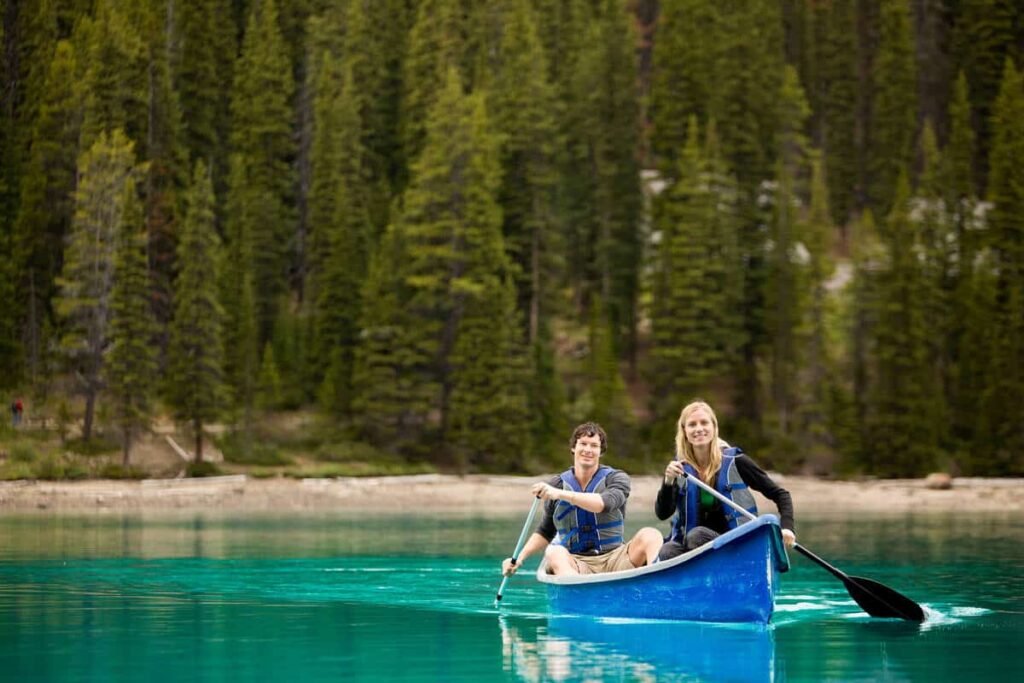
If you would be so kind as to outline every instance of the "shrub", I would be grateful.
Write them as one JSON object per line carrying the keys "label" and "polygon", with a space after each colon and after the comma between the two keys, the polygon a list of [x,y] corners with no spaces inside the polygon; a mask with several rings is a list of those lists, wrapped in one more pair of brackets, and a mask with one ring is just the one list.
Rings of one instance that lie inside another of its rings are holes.
{"label": "shrub", "polygon": [[193,462],[188,463],[186,467],[186,475],[190,477],[200,477],[217,476],[221,474],[221,471],[215,463],[207,461],[202,461],[197,463]]}
{"label": "shrub", "polygon": [[217,445],[223,453],[225,461],[237,464],[266,466],[287,465],[292,464],[293,460],[282,453],[276,445],[262,441],[250,439],[246,445],[246,439],[238,434],[230,434],[216,440]]}
{"label": "shrub", "polygon": [[21,442],[16,442],[10,446],[9,457],[12,462],[27,463],[35,461],[39,455],[31,445]]}
{"label": "shrub", "polygon": [[148,476],[144,470],[132,466],[126,467],[118,463],[110,463],[103,467],[99,474],[101,478],[126,480],[131,479],[142,479]]}

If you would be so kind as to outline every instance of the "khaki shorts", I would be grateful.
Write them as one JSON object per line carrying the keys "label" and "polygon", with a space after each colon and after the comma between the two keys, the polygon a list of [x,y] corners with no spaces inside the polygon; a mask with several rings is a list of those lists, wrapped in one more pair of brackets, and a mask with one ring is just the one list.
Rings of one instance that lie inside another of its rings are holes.
{"label": "khaki shorts", "polygon": [[607,553],[599,555],[570,555],[576,563],[577,568],[580,574],[592,574],[616,572],[635,568],[628,556],[628,543],[622,545]]}

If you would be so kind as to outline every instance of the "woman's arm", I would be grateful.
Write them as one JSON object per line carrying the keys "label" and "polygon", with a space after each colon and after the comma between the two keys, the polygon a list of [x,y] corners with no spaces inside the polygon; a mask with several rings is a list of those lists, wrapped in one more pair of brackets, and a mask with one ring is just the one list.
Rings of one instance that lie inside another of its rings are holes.
{"label": "woman's arm", "polygon": [[788,491],[779,485],[747,455],[740,455],[736,460],[737,469],[744,482],[752,489],[759,492],[774,503],[778,509],[781,525],[783,529],[795,531],[794,520],[794,512],[791,495]]}

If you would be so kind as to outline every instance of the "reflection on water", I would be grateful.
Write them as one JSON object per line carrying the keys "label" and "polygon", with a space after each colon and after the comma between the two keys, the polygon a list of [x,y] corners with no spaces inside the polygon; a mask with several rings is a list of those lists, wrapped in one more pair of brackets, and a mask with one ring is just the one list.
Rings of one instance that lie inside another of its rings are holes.
{"label": "reflection on water", "polygon": [[622,680],[651,681],[670,675],[712,681],[729,681],[770,682],[775,680],[775,645],[772,627],[759,625],[724,625],[700,623],[593,619],[585,617],[553,617],[539,625],[536,620],[524,621],[500,617],[504,670],[514,673],[517,679],[531,683],[544,681]]}

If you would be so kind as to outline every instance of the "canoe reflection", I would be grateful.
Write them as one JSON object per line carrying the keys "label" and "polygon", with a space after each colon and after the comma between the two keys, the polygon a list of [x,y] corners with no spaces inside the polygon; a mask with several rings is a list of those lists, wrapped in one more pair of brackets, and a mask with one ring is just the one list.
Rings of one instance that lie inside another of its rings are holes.
{"label": "canoe reflection", "polygon": [[772,626],[741,625],[688,622],[605,620],[583,617],[553,617],[546,620],[531,620],[500,617],[505,670],[524,681],[627,680],[646,681],[663,680],[668,674],[711,681],[775,681],[775,646]]}

